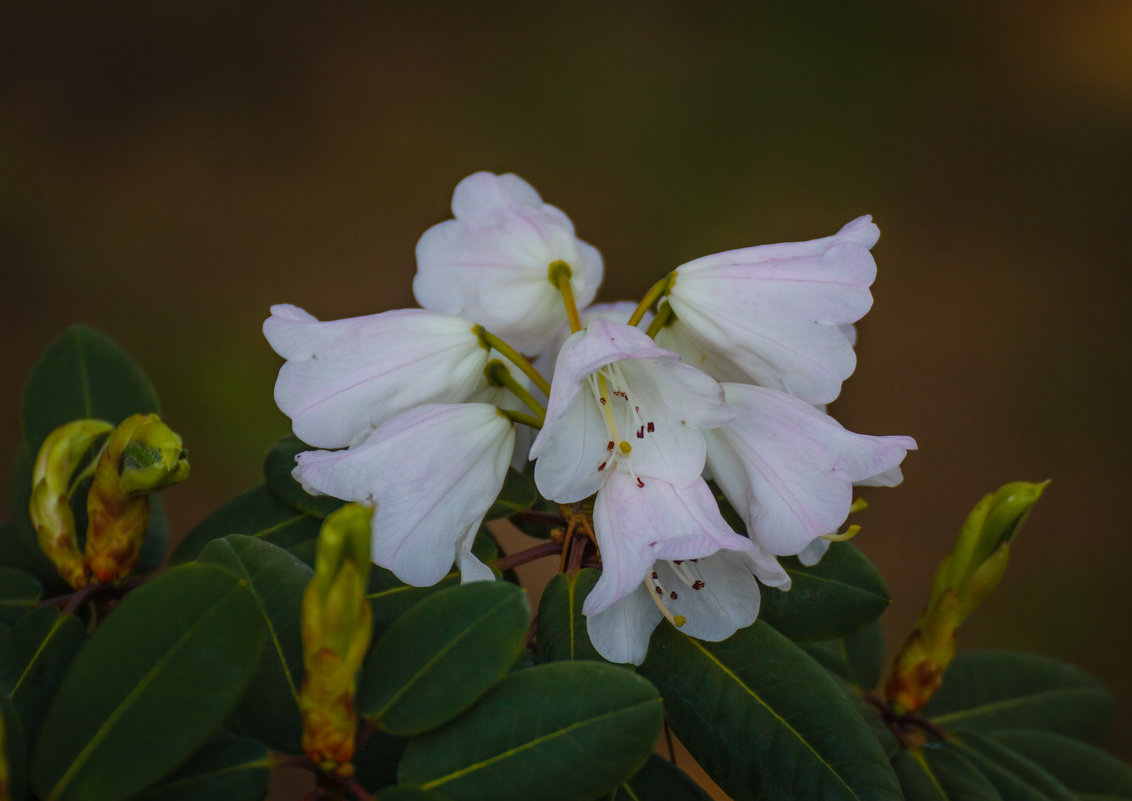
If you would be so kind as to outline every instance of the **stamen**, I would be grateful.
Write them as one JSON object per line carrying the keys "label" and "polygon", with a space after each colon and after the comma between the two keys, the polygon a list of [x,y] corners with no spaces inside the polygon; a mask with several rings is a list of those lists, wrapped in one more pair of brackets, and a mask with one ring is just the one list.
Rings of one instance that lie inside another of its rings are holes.
{"label": "stamen", "polygon": [[850,540],[858,534],[862,526],[854,524],[849,526],[844,532],[822,535],[822,538],[834,542],[841,542]]}
{"label": "stamen", "polygon": [[640,477],[636,477],[636,481],[639,488],[644,488],[645,484],[644,483]]}
{"label": "stamen", "polygon": [[[657,573],[653,572],[652,577],[645,580],[646,587],[651,585],[655,591],[648,594],[653,600],[664,617],[675,626],[679,628],[685,625],[687,621],[685,616],[681,615],[673,615],[666,606],[663,599],[664,593],[663,589],[655,579]],[[672,592],[669,596],[674,600],[677,598],[676,593]]]}
{"label": "stamen", "polygon": [[655,431],[655,427],[654,422],[650,421],[647,424],[647,430],[649,433],[653,433]]}
{"label": "stamen", "polygon": [[613,451],[615,444],[613,440],[609,440],[607,444],[606,449],[608,451]]}
{"label": "stamen", "polygon": [[598,467],[597,469],[599,472],[603,471],[606,467],[608,463],[607,461],[603,461]]}
{"label": "stamen", "polygon": [[706,583],[701,580],[696,580],[692,585],[692,589],[697,591],[702,590]]}

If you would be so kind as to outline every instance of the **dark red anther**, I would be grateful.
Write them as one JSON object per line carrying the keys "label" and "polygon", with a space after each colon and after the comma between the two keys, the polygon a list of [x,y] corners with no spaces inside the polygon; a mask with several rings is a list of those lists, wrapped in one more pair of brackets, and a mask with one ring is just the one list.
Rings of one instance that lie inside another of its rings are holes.
{"label": "dark red anther", "polygon": [[697,591],[702,589],[706,584],[701,580],[696,580],[692,585],[692,589]]}
{"label": "dark red anther", "polygon": [[614,441],[610,440],[607,444],[607,451],[613,451],[615,445]]}
{"label": "dark red anther", "polygon": [[655,431],[655,427],[654,422],[650,421],[647,424],[647,431],[651,433]]}
{"label": "dark red anther", "polygon": [[642,427],[639,427],[636,433],[637,438],[644,438],[644,426],[640,426]]}
{"label": "dark red anther", "polygon": [[604,397],[599,397],[599,402],[600,400],[601,405],[606,405],[608,400]]}
{"label": "dark red anther", "polygon": [[670,594],[670,599],[673,600],[677,600],[677,593],[673,590]]}
{"label": "dark red anther", "polygon": [[657,580],[659,578],[658,573],[654,571],[654,572],[651,573],[651,577],[653,580]]}
{"label": "dark red anther", "polygon": [[636,478],[638,487],[642,488],[645,486],[643,481],[638,477],[637,480]]}
{"label": "dark red anther", "polygon": [[599,472],[604,470],[607,465],[608,461],[603,461],[598,467],[597,469]]}
{"label": "dark red anther", "polygon": [[658,595],[663,595],[663,591],[660,586],[655,586],[655,590]]}

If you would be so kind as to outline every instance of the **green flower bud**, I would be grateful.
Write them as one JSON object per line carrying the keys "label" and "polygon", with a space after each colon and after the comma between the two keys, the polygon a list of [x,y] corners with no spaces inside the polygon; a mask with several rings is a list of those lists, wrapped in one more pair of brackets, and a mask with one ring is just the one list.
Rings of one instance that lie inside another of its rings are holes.
{"label": "green flower bud", "polygon": [[37,540],[41,549],[72,588],[79,589],[88,584],[89,574],[76,540],[76,525],[69,501],[76,487],[95,470],[96,458],[85,459],[98,440],[113,429],[113,425],[103,420],[83,419],[64,424],[51,432],[40,447],[33,469],[29,516],[37,534]]}

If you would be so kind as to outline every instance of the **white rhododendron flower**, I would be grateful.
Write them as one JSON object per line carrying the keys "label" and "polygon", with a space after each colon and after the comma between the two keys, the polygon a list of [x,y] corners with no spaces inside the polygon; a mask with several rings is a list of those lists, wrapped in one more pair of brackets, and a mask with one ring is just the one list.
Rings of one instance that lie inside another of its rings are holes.
{"label": "white rhododendron flower", "polygon": [[[876,268],[870,250],[880,235],[868,216],[854,220],[833,237],[719,253],[689,262],[655,283],[638,303],[591,304],[602,279],[602,257],[576,236],[570,220],[516,175],[480,172],[459,182],[451,202],[454,218],[429,229],[419,240],[413,291],[423,308],[322,323],[295,306],[274,306],[263,333],[285,361],[276,384],[276,400],[302,440],[322,449],[299,454],[293,475],[308,492],[373,504],[373,559],[411,585],[434,585],[456,564],[465,580],[490,580],[494,573],[470,553],[477,532],[512,467],[534,461],[534,481],[542,499],[562,504],[561,516],[546,505],[521,513],[564,528],[564,541],[505,556],[499,569],[556,552],[570,571],[593,558],[603,571],[582,605],[592,643],[607,660],[641,663],[654,628],[664,619],[690,636],[717,642],[755,621],[760,610],[760,584],[786,590],[791,582],[776,557],[796,555],[806,565],[819,561],[847,517],[855,484],[899,484],[901,461],[917,444],[909,437],[872,437],[851,433],[816,407],[834,399],[855,365],[855,324],[869,309]],[[714,480],[747,527],[745,534],[731,530],[707,481]]]}
{"label": "white rhododendron flower", "polygon": [[[703,432],[707,443],[707,464],[716,482],[744,521],[750,535],[768,554],[792,555],[804,552],[820,537],[837,531],[850,512],[853,484],[893,486],[901,481],[899,466],[908,451],[917,448],[914,439],[904,436],[865,436],[846,431],[834,418],[783,392],[749,385],[724,383],[725,397],[737,415],[727,425]],[[818,545],[806,558],[821,558]]]}
{"label": "white rhododendron flower", "polygon": [[592,301],[603,276],[602,258],[596,249],[575,237],[572,223],[560,210],[543,202],[534,188],[514,174],[496,175],[481,171],[462,180],[453,194],[452,209],[455,218],[431,227],[417,244],[417,271],[413,283],[414,296],[424,308],[460,315],[481,324],[524,354],[540,354],[567,317],[560,294],[548,276],[551,265],[562,261],[570,268],[570,282],[576,302],[584,307]]}
{"label": "white rhododendron flower", "polygon": [[299,453],[294,476],[307,492],[377,505],[373,519],[373,560],[410,585],[425,586],[439,582],[456,562],[464,581],[492,580],[493,572],[472,555],[471,548],[484,516],[502,487],[514,445],[514,426],[495,406],[481,403],[426,404],[388,419],[363,442],[346,450]]}
{"label": "white rhododendron flower", "polygon": [[869,251],[880,234],[868,216],[852,221],[833,236],[805,242],[758,246],[702,257],[677,268],[666,298],[676,316],[670,341],[660,340],[683,354],[691,364],[700,364],[719,380],[744,381],[785,391],[814,404],[828,403],[838,396],[842,383],[855,369],[856,357],[846,328],[866,314],[872,303],[870,288],[876,276],[876,265]]}
{"label": "white rhododendron flower", "polygon": [[733,532],[723,519],[711,491],[701,478],[680,489],[662,480],[650,479],[642,487],[628,471],[615,469],[598,495],[594,511],[594,524],[602,557],[602,574],[583,604],[589,636],[597,651],[610,661],[640,663],[644,658],[651,632],[664,617],[685,633],[704,640],[719,641],[755,621],[760,604],[760,592],[754,575],[771,586],[788,588],[790,579],[775,560],[762,554],[750,540]]}
{"label": "white rhododendron flower", "polygon": [[483,373],[490,354],[469,321],[451,315],[414,309],[391,311],[375,315],[323,322],[296,306],[276,305],[262,327],[271,347],[288,361],[281,368],[275,387],[275,404],[292,419],[294,434],[310,445],[327,448],[343,448],[393,416],[423,403],[461,402],[487,387]]}

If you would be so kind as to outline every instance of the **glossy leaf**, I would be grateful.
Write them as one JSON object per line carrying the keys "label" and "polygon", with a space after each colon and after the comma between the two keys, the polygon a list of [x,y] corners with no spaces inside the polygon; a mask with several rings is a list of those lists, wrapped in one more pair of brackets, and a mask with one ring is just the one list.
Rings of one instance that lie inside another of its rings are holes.
{"label": "glossy leaf", "polygon": [[211,514],[192,529],[170,557],[170,564],[179,564],[192,561],[210,541],[235,533],[255,537],[289,550],[302,542],[312,542],[316,539],[322,520],[291,508],[276,498],[265,485],[260,484],[232,499]]}
{"label": "glossy leaf", "polygon": [[124,349],[104,334],[86,326],[76,325],[68,329],[49,346],[33,369],[24,388],[21,413],[23,428],[30,454],[36,454],[47,435],[58,426],[77,419],[92,418],[107,420],[115,425],[134,413],[160,413],[156,392],[141,368]]}
{"label": "glossy leaf", "polygon": [[692,754],[719,785],[737,801],[749,799],[899,799],[899,789],[889,761],[873,733],[832,677],[791,641],[766,624],[758,622],[720,643],[703,642],[683,635],[672,626],[661,624],[653,635],[647,659],[639,670],[661,690],[672,728]]}
{"label": "glossy leaf", "polygon": [[928,745],[911,751],[901,750],[891,761],[900,781],[905,801],[1003,801],[993,785],[968,761],[953,747],[945,743]]}
{"label": "glossy leaf", "polygon": [[604,661],[593,646],[587,633],[586,620],[581,611],[584,600],[600,576],[600,571],[587,568],[570,575],[560,573],[555,575],[545,587],[539,607],[536,648],[538,662],[580,659]]}
{"label": "glossy leaf", "polygon": [[223,733],[207,742],[182,765],[141,795],[133,797],[130,801],[204,801],[208,799],[222,799],[226,801],[257,801],[266,797],[274,763],[266,746],[254,739]]}
{"label": "glossy leaf", "polygon": [[993,739],[1040,766],[1078,796],[1088,794],[1115,798],[1132,799],[1132,766],[1095,747],[1065,736],[1041,731],[1025,729],[998,730],[991,735]]}
{"label": "glossy leaf", "polygon": [[32,610],[17,621],[4,639],[4,646],[0,651],[0,687],[7,692],[22,722],[22,726],[28,742],[35,742],[42,718],[72,659],[85,639],[86,633],[82,621],[71,615],[63,615],[54,607],[44,606]]}
{"label": "glossy leaf", "polygon": [[540,497],[531,475],[509,468],[502,487],[498,496],[487,512],[484,519],[488,521],[510,516],[519,512],[525,511],[531,508]]}
{"label": "glossy leaf", "polygon": [[411,740],[401,760],[399,783],[437,792],[451,801],[530,801],[571,801],[606,794],[636,773],[651,752],[662,725],[662,704],[655,688],[638,675],[618,667],[590,662],[554,662],[509,674],[472,708],[448,725]]}
{"label": "glossy leaf", "polygon": [[1106,730],[1111,711],[1111,696],[1105,687],[1092,677],[1074,666],[1041,656],[1003,651],[961,651],[943,677],[942,687],[921,712],[946,730],[959,727],[985,732],[1000,728],[1018,727],[1044,729],[1090,740],[1100,739]]}
{"label": "glossy leaf", "polygon": [[[515,513],[509,518],[510,522],[527,535],[541,539],[548,539],[556,528],[565,531],[566,521],[561,516],[560,505],[538,496],[532,506],[527,510]],[[533,476],[533,472],[529,469],[523,474],[529,477]]]}
{"label": "glossy leaf", "polygon": [[652,753],[642,768],[630,779],[619,786],[607,797],[607,801],[710,801],[711,797],[684,772],[667,760]]}
{"label": "glossy leaf", "polygon": [[958,749],[996,788],[1004,801],[1076,801],[1074,794],[1043,768],[999,742],[974,732],[959,731],[948,740],[949,745]]}
{"label": "glossy leaf", "polygon": [[302,724],[298,706],[298,695],[303,673],[303,657],[300,630],[302,597],[314,571],[293,555],[279,547],[246,535],[235,534],[210,542],[198,557],[198,562],[216,564],[228,569],[247,582],[267,634],[266,641],[257,670],[234,714],[234,720],[241,730],[257,737],[278,750],[290,753],[300,753]]}
{"label": "glossy leaf", "polygon": [[126,596],[111,615],[107,617],[74,660],[43,723],[32,764],[33,783],[40,796],[57,801],[118,801],[146,788],[188,758],[221,724],[238,700],[255,669],[263,640],[263,625],[254,600],[244,582],[219,567],[190,564],[168,572]]}
{"label": "glossy leaf", "polygon": [[20,718],[5,693],[0,691],[0,744],[2,751],[0,758],[4,760],[7,767],[8,779],[8,797],[13,801],[23,801],[27,796],[27,752],[26,741],[21,728]]}
{"label": "glossy leaf", "polygon": [[445,796],[416,788],[396,787],[389,787],[377,795],[375,801],[449,801]]}
{"label": "glossy leaf", "polygon": [[275,497],[291,508],[322,519],[345,503],[341,500],[327,496],[312,496],[291,476],[295,465],[295,457],[298,453],[314,449],[291,434],[277,441],[267,452],[263,468],[265,484]]}
{"label": "glossy leaf", "polygon": [[36,547],[34,551],[28,547],[13,523],[0,523],[0,566],[20,570],[35,577],[42,585],[48,595],[62,594],[69,591],[52,564]]}
{"label": "glossy leaf", "polygon": [[522,648],[531,613],[524,591],[506,582],[479,582],[445,589],[414,606],[392,626],[373,647],[360,674],[358,684],[358,711],[390,733],[405,736],[427,731],[455,717],[491,688],[507,671]]}
{"label": "glossy leaf", "polygon": [[769,587],[763,590],[760,618],[791,639],[809,641],[834,639],[846,636],[862,628],[880,616],[891,602],[888,590],[880,574],[863,553],[850,543],[834,543],[819,563],[811,567],[804,566],[794,557],[783,558],[780,562],[792,578],[792,585],[788,593]]}
{"label": "glossy leaf", "polygon": [[43,596],[43,588],[40,582],[35,577],[28,573],[14,568],[0,567],[0,622],[13,622],[36,603]]}

